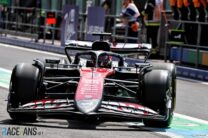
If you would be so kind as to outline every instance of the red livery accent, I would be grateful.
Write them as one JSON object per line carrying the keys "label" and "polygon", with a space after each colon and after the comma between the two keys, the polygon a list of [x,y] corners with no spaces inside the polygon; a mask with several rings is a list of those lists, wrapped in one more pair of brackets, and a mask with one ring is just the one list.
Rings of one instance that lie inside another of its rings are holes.
{"label": "red livery accent", "polygon": [[45,106],[46,103],[52,103],[56,100],[54,99],[41,99],[43,100],[38,100],[28,104],[22,106],[26,106],[24,107],[33,105],[32,108],[35,109],[37,108],[38,104],[42,104],[42,106]]}
{"label": "red livery accent", "polygon": [[62,108],[71,107],[73,102],[72,100],[64,99],[44,99],[46,100],[42,99],[44,100],[40,100],[32,102],[22,105],[23,110],[24,109],[28,109],[32,110],[33,108],[33,110],[38,109],[55,109]]}
{"label": "red livery accent", "polygon": [[103,90],[104,86],[104,80],[105,78],[113,73],[113,70],[109,69],[101,68],[84,68],[80,69],[80,71],[81,77],[79,83],[79,84],[77,88],[75,99],[76,100],[81,100],[98,99],[98,100],[102,99]]}

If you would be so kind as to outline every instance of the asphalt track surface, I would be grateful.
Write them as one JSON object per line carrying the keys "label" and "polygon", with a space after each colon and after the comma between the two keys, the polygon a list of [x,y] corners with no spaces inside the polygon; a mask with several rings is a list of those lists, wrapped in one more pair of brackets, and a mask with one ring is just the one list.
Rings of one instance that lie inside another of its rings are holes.
{"label": "asphalt track surface", "polygon": [[[95,137],[99,138],[106,137],[122,138],[133,137],[145,137],[150,138],[163,137],[167,137],[156,132],[152,132],[146,129],[143,125],[138,125],[137,127],[133,127],[126,123],[114,123],[110,122],[106,123],[96,126],[89,124],[76,123],[68,122],[64,120],[44,120],[40,119],[39,122],[35,123],[26,124],[17,122],[15,123],[11,121],[9,116],[6,111],[6,102],[8,91],[8,89],[2,88],[0,86],[0,131],[2,127],[3,128],[14,127],[19,127],[22,132],[25,127],[36,127],[39,135],[35,136],[42,137],[75,137],[79,138],[86,137]],[[177,98],[176,111],[174,112],[181,114],[186,115],[200,119],[208,120],[208,85],[190,81],[185,80],[177,79]],[[38,57],[61,57],[58,55],[50,55],[46,53],[42,53],[38,51],[37,52],[33,52],[25,50],[8,47],[2,47],[0,44],[0,68],[5,68],[11,71],[15,64],[23,62],[30,63],[34,59]]]}

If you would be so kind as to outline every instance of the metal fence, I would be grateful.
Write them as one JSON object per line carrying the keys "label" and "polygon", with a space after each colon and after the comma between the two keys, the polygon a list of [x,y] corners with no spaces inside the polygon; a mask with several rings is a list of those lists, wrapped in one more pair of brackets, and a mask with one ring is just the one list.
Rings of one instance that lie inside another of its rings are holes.
{"label": "metal fence", "polygon": [[[41,39],[44,44],[46,40],[50,40],[53,45],[55,40],[60,40],[62,15],[62,11],[52,10],[41,9],[37,8],[17,7],[12,6],[14,7],[7,7],[7,10],[3,12],[3,20],[0,21],[0,35],[2,35],[6,36],[9,34],[17,36],[22,36],[30,38],[36,42],[40,41]],[[125,42],[128,38],[129,39],[137,40],[138,42],[141,41],[140,37],[128,37],[128,28],[117,28],[115,27],[120,17],[121,16],[113,15],[106,15],[105,18],[106,23],[105,24],[105,31],[107,32],[111,32],[113,37],[113,40],[117,39],[121,39]],[[84,40],[86,32],[86,28],[87,14],[85,13],[79,13],[79,17],[78,38],[80,40]],[[55,13],[55,17],[57,20],[57,24],[55,25],[47,25],[46,20],[46,13],[48,12],[53,12]],[[118,33],[118,29],[122,30],[122,31]]]}
{"label": "metal fence", "polygon": [[[208,29],[208,23],[206,22],[199,22],[175,20],[168,20],[170,26],[174,24],[177,24],[177,26],[182,26],[180,27],[186,31],[188,28],[185,27],[189,25],[195,26],[196,31],[189,35],[195,36],[196,42],[195,44],[192,44],[186,41],[183,43],[175,43],[173,42],[167,37],[165,45],[164,58],[164,59],[166,63],[170,54],[170,48],[173,47],[178,47],[180,51],[180,56],[179,60],[180,64],[182,62],[183,50],[184,48],[188,48],[196,50],[195,67],[197,68],[199,65],[199,58],[200,50],[203,50],[208,51],[208,46],[204,45],[201,45],[201,40],[203,33],[202,34],[202,29],[203,27],[207,27]],[[169,35],[168,33],[170,28],[166,27],[167,36]],[[187,33],[187,31],[185,34],[186,37]],[[173,29],[172,27],[171,29]],[[208,40],[208,37],[207,38]]]}
{"label": "metal fence", "polygon": [[[51,43],[54,44],[55,36],[60,30],[60,26],[51,25],[47,25],[46,22],[46,14],[47,12],[51,12],[51,10],[44,10],[36,8],[16,7],[8,7],[3,16],[4,16],[2,21],[1,22],[1,33],[5,35],[6,37],[8,33],[9,34],[20,36],[28,37],[35,40],[36,42],[41,38],[43,39],[43,43],[45,43],[46,38],[47,34],[47,31],[50,31],[51,35]],[[52,11],[55,12],[55,15],[57,19],[59,15],[61,18],[62,12],[60,11]]]}

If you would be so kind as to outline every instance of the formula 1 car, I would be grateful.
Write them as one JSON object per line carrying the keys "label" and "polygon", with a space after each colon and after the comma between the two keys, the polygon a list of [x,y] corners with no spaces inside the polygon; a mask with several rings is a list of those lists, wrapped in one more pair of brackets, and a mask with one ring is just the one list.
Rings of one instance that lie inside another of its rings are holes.
{"label": "formula 1 car", "polygon": [[[20,121],[35,121],[37,117],[48,118],[52,118],[72,120],[87,120],[99,122],[112,121],[143,121],[145,126],[154,127],[168,127],[171,123],[175,106],[176,92],[176,80],[175,65],[168,63],[147,63],[145,58],[144,62],[138,62],[132,67],[127,66],[125,58],[119,54],[111,51],[110,44],[103,41],[97,41],[92,44],[92,49],[85,51],[79,51],[83,48],[71,46],[66,46],[65,51],[69,61],[62,59],[36,59],[33,64],[20,63],[15,66],[12,72],[8,100],[7,111],[12,119]],[[151,51],[148,48],[137,49],[137,53],[144,53],[147,58]],[[70,55],[73,50],[77,52],[74,57]]]}

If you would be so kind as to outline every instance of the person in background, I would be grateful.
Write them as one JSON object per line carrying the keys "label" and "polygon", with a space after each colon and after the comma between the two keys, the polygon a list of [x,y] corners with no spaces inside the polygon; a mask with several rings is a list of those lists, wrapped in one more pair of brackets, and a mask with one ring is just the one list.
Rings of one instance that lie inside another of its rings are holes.
{"label": "person in background", "polygon": [[[101,7],[105,10],[105,14],[107,15],[111,14],[111,7],[112,1],[110,0],[104,0],[101,5]],[[113,22],[112,18],[106,18],[105,25],[105,32],[111,32],[111,28],[113,24]]]}
{"label": "person in background", "polygon": [[[190,5],[188,1],[189,0],[177,0],[177,5],[179,13],[179,20],[185,21],[189,21],[189,13],[190,15],[189,6]],[[190,31],[192,28],[191,24],[187,23],[184,23],[180,25],[180,30],[181,28],[184,32],[183,35],[184,33],[184,37],[181,37],[181,41],[184,43],[190,42],[189,41],[191,36],[189,36],[193,34]],[[179,31],[178,34],[178,36],[180,36],[179,34],[181,34]],[[192,31],[194,31],[193,29]]]}
{"label": "person in background", "polygon": [[111,6],[111,2],[112,4],[111,0],[106,0],[102,2],[101,7],[105,8],[104,9],[106,14],[110,14]]}
{"label": "person in background", "polygon": [[0,5],[0,28],[5,28],[5,23],[4,23],[6,16],[6,11],[4,6]]}
{"label": "person in background", "polygon": [[0,28],[2,28],[2,21],[3,23],[2,14],[3,8],[0,4]]}
{"label": "person in background", "polygon": [[177,6],[180,13],[180,20],[187,21],[188,21],[189,11],[188,6],[189,8],[189,4],[188,0],[177,0]]}
{"label": "person in background", "polygon": [[[197,18],[197,14],[196,10],[194,6],[193,0],[178,0],[177,3],[178,11],[180,11],[180,20],[195,22],[196,22]],[[184,42],[188,44],[192,44],[195,45],[197,41],[197,39],[195,35],[192,34],[197,34],[197,30],[198,26],[197,24],[184,23],[185,35],[185,40]]]}
{"label": "person in background", "polygon": [[206,8],[206,15],[207,13],[206,18],[206,22],[208,22],[208,0],[206,0],[207,7]]}
{"label": "person in background", "polygon": [[[139,29],[140,25],[140,13],[138,9],[134,3],[133,0],[123,0],[123,6],[122,15],[122,19],[124,24],[128,25],[128,37],[133,37],[138,38]],[[137,43],[138,41],[139,40],[128,39],[127,43]]]}
{"label": "person in background", "polygon": [[177,0],[170,0],[170,5],[172,9],[173,13],[173,18],[176,20],[180,19],[179,18],[179,13],[177,7]]}
{"label": "person in background", "polygon": [[189,20],[192,21],[196,21],[197,20],[196,17],[197,19],[197,14],[194,4],[192,0],[188,0],[189,6],[188,4],[189,12]]}
{"label": "person in background", "polygon": [[[205,37],[205,40],[204,45],[207,46],[208,46],[208,41],[206,33],[208,32],[208,25],[205,25],[204,33],[205,31],[205,33],[201,35],[205,35],[202,37]],[[208,0],[204,0],[206,1],[206,10],[205,8],[206,15],[205,22],[208,23]]]}
{"label": "person in background", "polygon": [[200,22],[204,22],[205,21],[205,17],[206,15],[205,10],[207,6],[206,0],[193,0],[194,6],[196,10],[197,10],[199,14],[198,17],[198,21]]}
{"label": "person in background", "polygon": [[[206,20],[206,13],[207,15],[206,11],[207,5],[207,0],[197,0],[199,1],[193,0],[194,2],[194,6],[195,4],[196,10],[197,10],[199,15],[198,16],[198,21],[201,22],[205,22]],[[200,35],[200,45],[204,46],[207,45],[208,45],[207,42],[208,41],[207,38],[208,38],[206,34],[207,34],[207,25],[203,25],[202,23],[201,28],[201,34],[197,34]]]}
{"label": "person in background", "polygon": [[147,0],[144,10],[142,13],[144,15],[145,25],[147,29],[147,43],[151,43],[152,45],[152,51],[155,55],[157,53],[159,49],[158,48],[157,40],[158,36],[158,32],[160,25],[160,21],[161,7],[162,3],[161,0]]}

